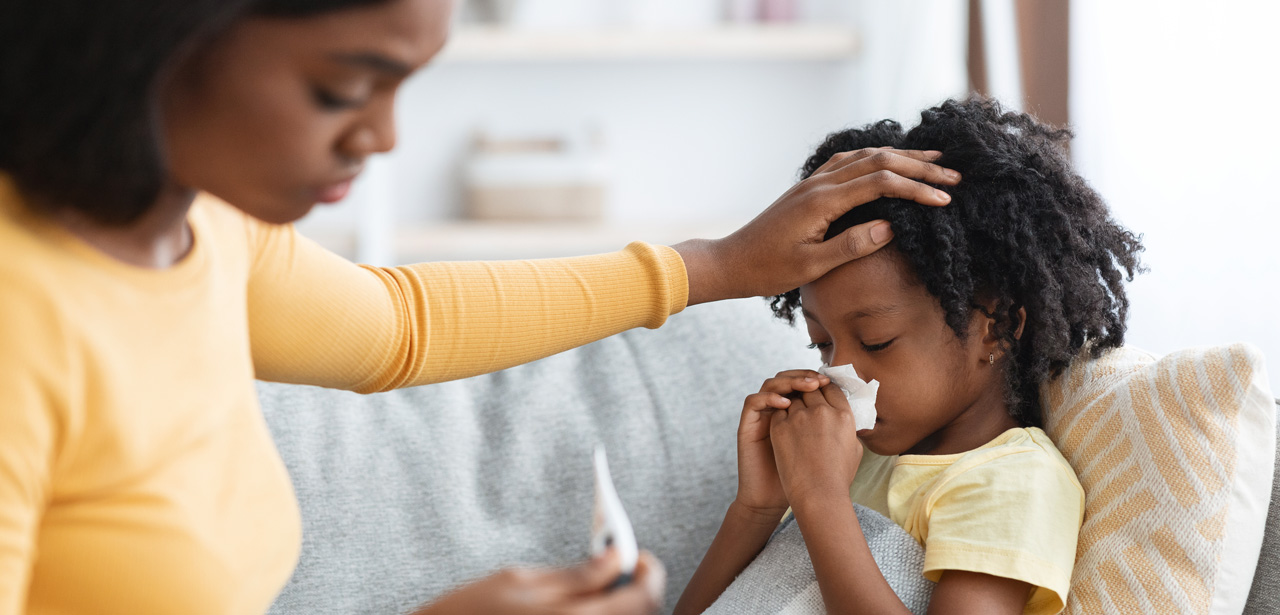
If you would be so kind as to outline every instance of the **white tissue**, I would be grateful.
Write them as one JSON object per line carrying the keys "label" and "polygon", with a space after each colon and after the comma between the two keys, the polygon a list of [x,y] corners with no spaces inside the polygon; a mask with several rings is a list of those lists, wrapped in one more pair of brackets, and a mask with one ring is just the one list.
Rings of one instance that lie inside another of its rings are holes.
{"label": "white tissue", "polygon": [[832,367],[824,365],[818,369],[819,373],[828,376],[845,394],[854,416],[856,430],[874,429],[877,414],[875,402],[880,384],[874,379],[869,382],[862,380],[851,364]]}

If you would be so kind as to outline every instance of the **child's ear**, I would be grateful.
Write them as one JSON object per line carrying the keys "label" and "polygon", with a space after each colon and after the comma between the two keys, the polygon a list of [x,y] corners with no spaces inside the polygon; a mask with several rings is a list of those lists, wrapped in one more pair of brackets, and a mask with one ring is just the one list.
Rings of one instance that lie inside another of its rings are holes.
{"label": "child's ear", "polygon": [[[981,310],[983,314],[982,327],[982,341],[985,346],[990,346],[994,349],[999,350],[1002,343],[1001,328],[997,324],[995,317],[995,312],[998,308],[998,301],[993,300],[981,302]],[[1026,308],[1020,306],[1015,315],[1016,322],[1010,322],[1009,325],[1016,325],[1013,334],[1014,339],[1021,339],[1027,319]]]}
{"label": "child's ear", "polygon": [[1017,313],[1017,326],[1014,332],[1014,339],[1021,339],[1027,319],[1027,315],[1025,307],[1019,307]]}
{"label": "child's ear", "polygon": [[991,347],[998,347],[1001,340],[995,316],[995,312],[998,307],[998,301],[993,300],[980,300],[975,306],[981,314],[981,340],[984,346]]}

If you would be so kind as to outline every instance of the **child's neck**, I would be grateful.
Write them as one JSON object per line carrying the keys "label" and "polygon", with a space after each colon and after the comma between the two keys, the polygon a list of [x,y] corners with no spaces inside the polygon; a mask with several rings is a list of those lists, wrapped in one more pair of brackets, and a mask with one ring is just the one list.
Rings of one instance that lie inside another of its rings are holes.
{"label": "child's neck", "polygon": [[989,442],[1007,430],[1022,426],[1009,415],[1002,391],[992,386],[977,400],[946,425],[918,443],[903,454],[940,455],[961,453],[973,450]]}

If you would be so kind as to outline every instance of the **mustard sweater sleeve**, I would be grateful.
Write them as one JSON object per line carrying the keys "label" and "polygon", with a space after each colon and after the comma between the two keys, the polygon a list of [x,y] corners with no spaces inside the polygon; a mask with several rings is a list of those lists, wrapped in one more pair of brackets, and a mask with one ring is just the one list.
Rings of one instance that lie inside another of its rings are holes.
{"label": "mustard sweater sleeve", "polygon": [[431,263],[389,268],[355,265],[297,234],[292,227],[274,227],[251,223],[249,238],[254,255],[248,291],[249,322],[254,363],[259,379],[343,388],[365,393],[461,378],[491,372],[538,359],[639,326],[655,328],[687,304],[686,270],[678,254],[668,247],[634,243],[619,252],[595,256],[525,261]]}

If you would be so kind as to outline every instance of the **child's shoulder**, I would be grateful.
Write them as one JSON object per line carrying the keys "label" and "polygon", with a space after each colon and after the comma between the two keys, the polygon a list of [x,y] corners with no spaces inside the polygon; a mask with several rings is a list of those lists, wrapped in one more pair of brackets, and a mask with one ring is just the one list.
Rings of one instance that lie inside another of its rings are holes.
{"label": "child's shoulder", "polygon": [[960,455],[952,466],[958,471],[966,471],[985,466],[996,467],[1010,465],[1027,468],[1042,468],[1046,470],[1061,471],[1074,475],[1074,471],[1056,446],[1044,431],[1036,427],[1009,429],[986,445]]}
{"label": "child's shoulder", "polygon": [[1083,503],[1084,493],[1073,469],[1050,439],[1040,428],[1012,428],[982,447],[963,453],[941,456],[899,456],[894,469],[894,482],[901,482],[904,488],[910,482],[913,491],[926,491],[928,499],[933,500],[947,492],[965,493],[979,497],[989,497],[996,492],[1031,492],[1054,491]]}

